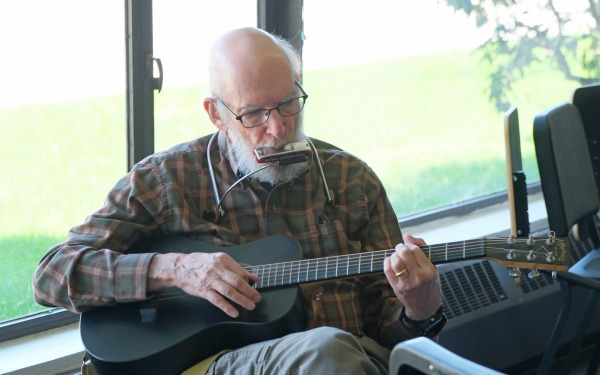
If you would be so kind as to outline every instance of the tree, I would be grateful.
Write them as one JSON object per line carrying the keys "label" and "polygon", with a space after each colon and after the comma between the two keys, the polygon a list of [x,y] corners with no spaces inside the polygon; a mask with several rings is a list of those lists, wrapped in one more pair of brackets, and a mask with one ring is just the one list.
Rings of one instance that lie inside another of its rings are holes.
{"label": "tree", "polygon": [[483,54],[483,60],[489,63],[492,68],[490,76],[489,97],[499,111],[505,111],[509,108],[508,95],[511,91],[513,82],[523,76],[525,69],[537,61],[551,59],[553,67],[560,70],[566,79],[575,81],[582,85],[593,83],[600,79],[600,0],[443,0],[457,12],[461,12],[474,17],[478,28],[492,28],[492,33],[488,40],[478,48]]}

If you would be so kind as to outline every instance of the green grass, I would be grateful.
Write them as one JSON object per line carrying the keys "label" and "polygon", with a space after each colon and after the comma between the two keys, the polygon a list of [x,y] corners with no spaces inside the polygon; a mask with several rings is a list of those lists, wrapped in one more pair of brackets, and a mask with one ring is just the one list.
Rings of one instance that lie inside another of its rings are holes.
{"label": "green grass", "polygon": [[33,235],[26,234],[13,236],[6,235],[0,236],[1,242],[0,249],[2,252],[2,261],[0,264],[0,280],[3,291],[3,297],[0,301],[0,316],[1,320],[32,313],[45,309],[36,303],[33,299],[31,279],[34,267],[39,261],[41,257],[40,250],[49,248],[53,245],[63,240],[63,237],[55,236]]}
{"label": "green grass", "polygon": [[[506,182],[502,113],[497,112],[487,100],[487,69],[478,65],[478,57],[468,52],[457,51],[445,54],[404,58],[355,66],[305,71],[304,85],[309,95],[305,112],[305,129],[307,134],[323,139],[355,153],[369,163],[383,180],[398,215],[403,216],[504,189]],[[126,171],[125,100],[123,94],[71,102],[0,108],[2,179],[0,186],[0,285],[3,291],[0,303],[0,321],[40,310],[31,298],[31,276],[41,256],[54,244],[63,240],[69,228],[82,222],[86,215],[100,207],[107,192]],[[156,150],[215,131],[202,109],[203,87],[166,88],[155,97]],[[535,159],[531,130],[533,115],[552,105],[567,100],[575,84],[566,81],[547,67],[539,65],[529,70],[524,80],[516,83],[513,101],[519,105],[524,166],[528,181],[539,179]]]}
{"label": "green grass", "polygon": [[0,109],[0,121],[2,132],[3,146],[0,150],[0,159],[2,163],[2,182],[0,186],[0,252],[2,259],[0,270],[0,284],[3,290],[0,302],[0,321],[43,309],[32,301],[31,278],[35,267],[46,250],[64,239],[68,228],[84,220],[85,216],[100,206],[108,190],[126,170],[125,159],[124,96],[116,96],[81,101],[41,105],[32,105]]}
{"label": "green grass", "polygon": [[[401,216],[505,189],[506,183],[503,114],[498,112],[487,99],[487,69],[478,65],[478,56],[464,50],[445,54],[413,57],[375,63],[364,66],[309,72],[303,77],[310,96],[307,103],[306,125],[308,134],[315,134],[363,157],[376,171],[384,182],[397,213]],[[566,81],[547,67],[539,65],[528,70],[524,82],[515,83],[514,103],[518,103],[521,122],[521,135],[525,168],[529,182],[539,178],[532,139],[532,121],[535,114],[552,105],[566,100],[575,84]]]}

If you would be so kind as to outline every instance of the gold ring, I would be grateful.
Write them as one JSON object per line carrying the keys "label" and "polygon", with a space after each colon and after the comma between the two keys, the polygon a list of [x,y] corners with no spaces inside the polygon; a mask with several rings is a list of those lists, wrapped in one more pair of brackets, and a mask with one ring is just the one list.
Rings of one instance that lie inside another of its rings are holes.
{"label": "gold ring", "polygon": [[396,277],[400,277],[409,271],[407,269],[405,266],[405,268],[395,274]]}

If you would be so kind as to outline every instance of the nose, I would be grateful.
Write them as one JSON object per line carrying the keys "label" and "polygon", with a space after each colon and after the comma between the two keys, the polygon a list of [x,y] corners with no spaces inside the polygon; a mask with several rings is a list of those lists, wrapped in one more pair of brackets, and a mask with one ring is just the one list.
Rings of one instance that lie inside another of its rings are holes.
{"label": "nose", "polygon": [[285,137],[285,126],[284,122],[285,118],[280,115],[278,111],[275,109],[271,111],[271,112],[266,124],[267,128],[267,133],[278,139]]}

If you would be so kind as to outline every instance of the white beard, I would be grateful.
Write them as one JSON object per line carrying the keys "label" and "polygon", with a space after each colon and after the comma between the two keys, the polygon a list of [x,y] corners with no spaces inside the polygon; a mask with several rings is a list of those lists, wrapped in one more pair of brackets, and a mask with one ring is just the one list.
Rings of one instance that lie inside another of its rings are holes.
{"label": "white beard", "polygon": [[[251,145],[248,139],[239,127],[240,124],[227,123],[229,143],[229,146],[236,161],[239,171],[245,175],[256,171],[268,164],[258,163],[255,158],[254,149],[261,147],[271,147],[280,148],[289,143],[301,141],[306,139],[303,130],[302,116],[300,115],[297,120],[295,133],[291,136],[284,140],[274,141],[256,145]],[[260,182],[270,184],[274,186],[283,183],[291,182],[300,175],[306,172],[309,167],[308,163],[302,162],[300,163],[280,166],[276,164],[272,165],[253,174],[251,178],[258,180]]]}

